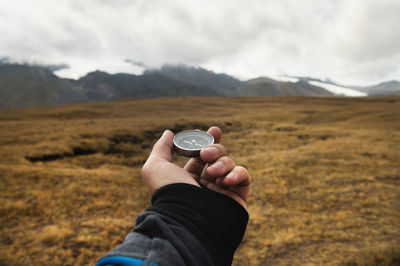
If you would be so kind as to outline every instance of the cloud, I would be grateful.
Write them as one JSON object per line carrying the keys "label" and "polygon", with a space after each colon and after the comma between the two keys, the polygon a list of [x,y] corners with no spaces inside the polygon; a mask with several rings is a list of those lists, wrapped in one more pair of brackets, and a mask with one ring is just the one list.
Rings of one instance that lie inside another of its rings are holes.
{"label": "cloud", "polygon": [[337,49],[340,56],[344,57],[356,62],[367,62],[373,60],[377,60],[399,54],[400,52],[400,31],[398,26],[400,11],[400,2],[396,1],[376,1],[366,0],[364,5],[360,5],[359,1],[346,1],[341,11],[338,15],[337,23],[334,26],[332,35],[337,41]]}
{"label": "cloud", "polygon": [[131,59],[125,59],[124,61],[127,63],[131,63],[132,65],[140,67],[145,69],[146,68],[147,68],[145,64],[141,62],[136,61]]}
{"label": "cloud", "polygon": [[303,76],[329,77],[340,82],[355,83],[367,83],[399,77],[400,30],[397,25],[400,9],[398,0],[329,0],[325,1],[311,0],[298,1],[292,0],[271,1],[222,0],[188,1],[137,0],[133,1],[121,0],[82,1],[62,0],[57,1],[45,0],[32,1],[26,0],[0,1],[0,55],[23,60],[39,61],[48,64],[67,63],[72,68],[57,73],[77,77],[96,69],[114,72],[140,73],[144,67],[124,60],[128,57],[150,68],[158,67],[165,63],[182,63],[209,68],[218,72],[225,72],[244,78],[262,75],[276,75],[283,74]]}
{"label": "cloud", "polygon": [[0,57],[0,64],[15,64],[22,65],[37,66],[48,69],[49,70],[53,72],[60,71],[60,70],[69,69],[70,67],[69,65],[64,63],[56,64],[42,64],[37,62],[27,61],[25,60],[21,61],[17,61],[9,57],[8,57],[2,56],[4,57]]}
{"label": "cloud", "polygon": [[62,70],[67,69],[71,68],[70,67],[68,64],[62,63],[60,64],[54,64],[46,65],[42,65],[42,67],[46,68],[53,72]]}

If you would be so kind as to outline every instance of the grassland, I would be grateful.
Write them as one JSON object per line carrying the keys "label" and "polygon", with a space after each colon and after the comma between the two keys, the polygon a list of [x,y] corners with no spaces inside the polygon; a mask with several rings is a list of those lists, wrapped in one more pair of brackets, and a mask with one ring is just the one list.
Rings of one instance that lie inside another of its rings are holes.
{"label": "grassland", "polygon": [[[400,97],[368,98],[311,98],[279,97],[274,98],[167,98],[84,104],[0,112],[0,265],[81,265],[92,264],[103,254],[123,241],[124,236],[133,228],[135,216],[148,206],[150,197],[141,180],[140,170],[150,151],[152,145],[164,129],[180,130],[195,128],[206,129],[213,124],[223,129],[222,142],[236,161],[248,168],[253,180],[248,207],[250,219],[245,237],[235,256],[234,265],[399,265],[400,258]],[[177,163],[183,164],[186,159],[176,156]]]}

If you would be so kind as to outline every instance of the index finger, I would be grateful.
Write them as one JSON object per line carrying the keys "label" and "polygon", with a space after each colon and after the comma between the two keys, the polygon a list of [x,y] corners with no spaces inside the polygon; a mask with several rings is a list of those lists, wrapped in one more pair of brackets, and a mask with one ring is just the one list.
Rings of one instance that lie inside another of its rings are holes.
{"label": "index finger", "polygon": [[214,143],[219,143],[222,135],[222,132],[220,128],[215,126],[212,127],[206,132],[210,134],[214,137]]}

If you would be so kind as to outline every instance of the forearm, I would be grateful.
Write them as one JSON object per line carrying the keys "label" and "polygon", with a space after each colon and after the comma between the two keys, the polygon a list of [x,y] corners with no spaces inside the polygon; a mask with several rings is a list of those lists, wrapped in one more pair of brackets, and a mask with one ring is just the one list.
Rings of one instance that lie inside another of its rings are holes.
{"label": "forearm", "polygon": [[120,256],[136,258],[149,261],[161,265],[231,265],[233,254],[244,234],[248,219],[248,215],[245,209],[232,199],[219,193],[207,189],[185,184],[172,184],[159,189],[152,198],[152,206],[137,218],[137,224],[132,232],[127,237],[123,244],[108,253],[105,257]]}

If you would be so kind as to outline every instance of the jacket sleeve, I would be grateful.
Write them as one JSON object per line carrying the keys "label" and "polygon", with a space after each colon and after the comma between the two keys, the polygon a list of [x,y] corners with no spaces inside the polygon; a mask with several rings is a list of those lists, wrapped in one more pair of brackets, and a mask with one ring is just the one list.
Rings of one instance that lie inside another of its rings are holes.
{"label": "jacket sleeve", "polygon": [[137,217],[136,224],[132,232],[128,234],[123,244],[112,250],[100,259],[96,265],[188,265],[230,265],[235,251],[242,239],[248,222],[248,214],[244,208],[231,198],[208,189],[186,184],[172,184],[158,189],[152,198],[152,206]]}

